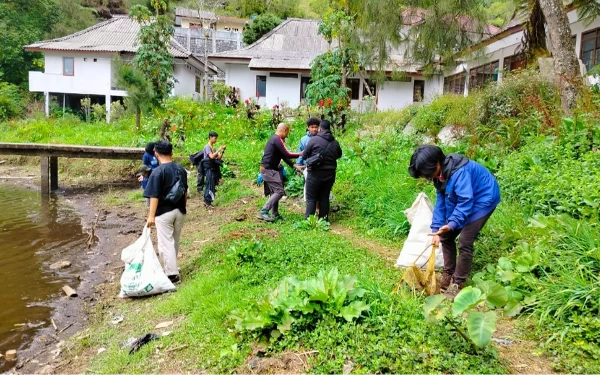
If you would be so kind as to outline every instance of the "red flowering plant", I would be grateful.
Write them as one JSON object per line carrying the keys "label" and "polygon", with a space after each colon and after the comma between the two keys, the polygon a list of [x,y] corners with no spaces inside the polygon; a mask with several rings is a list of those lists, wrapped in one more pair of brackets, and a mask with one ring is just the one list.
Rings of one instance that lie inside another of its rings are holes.
{"label": "red flowering plant", "polygon": [[283,115],[281,110],[280,105],[277,104],[273,105],[272,110],[271,126],[275,129],[278,125],[280,123],[283,121]]}
{"label": "red flowering plant", "polygon": [[247,118],[249,119],[253,119],[255,114],[257,113],[260,108],[257,103],[257,99],[250,97],[244,101],[245,109],[247,114]]}

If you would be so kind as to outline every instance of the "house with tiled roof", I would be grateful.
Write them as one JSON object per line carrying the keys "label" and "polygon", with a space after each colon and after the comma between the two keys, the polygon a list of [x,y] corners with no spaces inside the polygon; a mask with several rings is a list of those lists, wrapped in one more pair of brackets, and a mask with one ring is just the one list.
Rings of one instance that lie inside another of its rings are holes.
{"label": "house with tiled roof", "polygon": [[[227,85],[239,88],[241,99],[257,98],[259,105],[271,106],[285,102],[290,107],[297,107],[304,98],[306,88],[310,81],[310,67],[313,59],[336,46],[334,41],[331,46],[318,31],[320,20],[289,18],[254,43],[244,48],[210,55],[209,60],[225,72]],[[355,108],[360,107],[363,99],[370,93],[376,97],[378,108],[383,109],[402,108],[414,102],[427,101],[442,90],[442,77],[438,75],[431,77],[424,77],[420,66],[406,61],[402,50],[392,51],[391,59],[386,68],[389,75],[393,72],[403,72],[401,79],[390,79],[378,85],[368,79],[371,71],[367,68],[366,77],[352,76],[347,79],[347,84],[351,91],[351,105]]]}
{"label": "house with tiled roof", "polygon": [[[127,61],[133,58],[138,49],[138,35],[140,28],[138,22],[124,16],[114,16],[113,18],[86,29],[64,37],[35,43],[25,46],[25,51],[40,52],[44,53],[44,71],[29,71],[29,91],[34,92],[41,92],[45,94],[45,113],[49,115],[51,99],[56,99],[56,104],[62,107],[79,108],[81,99],[89,97],[92,103],[106,105],[107,121],[110,121],[110,104],[127,96],[127,92],[116,85],[116,73],[113,59],[118,56]],[[175,84],[172,95],[177,96],[200,96],[202,78],[205,70],[204,63],[173,38],[168,49],[173,58]],[[207,68],[209,75],[216,74],[216,70],[210,64]]]}

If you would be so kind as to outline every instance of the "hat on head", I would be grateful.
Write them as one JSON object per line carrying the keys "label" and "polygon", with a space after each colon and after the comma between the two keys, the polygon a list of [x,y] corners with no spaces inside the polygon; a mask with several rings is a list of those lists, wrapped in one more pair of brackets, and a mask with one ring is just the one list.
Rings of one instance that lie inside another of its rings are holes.
{"label": "hat on head", "polygon": [[156,152],[162,155],[171,155],[172,153],[172,145],[169,141],[161,140],[155,144],[155,152]]}
{"label": "hat on head", "polygon": [[152,171],[153,170],[146,165],[142,165],[138,170],[137,175],[139,176],[145,174],[143,173],[148,173]]}
{"label": "hat on head", "polygon": [[319,125],[320,128],[324,130],[330,130],[330,122],[326,120],[322,120]]}

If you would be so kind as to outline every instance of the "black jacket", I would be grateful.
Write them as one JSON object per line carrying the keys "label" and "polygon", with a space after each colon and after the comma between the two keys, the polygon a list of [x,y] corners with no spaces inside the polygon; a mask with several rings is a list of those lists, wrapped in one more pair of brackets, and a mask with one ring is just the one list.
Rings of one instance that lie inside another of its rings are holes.
{"label": "black jacket", "polygon": [[[302,157],[305,161],[312,156],[320,152],[323,158],[322,163],[314,169],[321,170],[335,170],[337,167],[337,159],[342,158],[342,151],[340,145],[329,130],[325,130],[318,133],[309,140],[304,151],[303,152]],[[308,170],[313,170],[310,166]]]}

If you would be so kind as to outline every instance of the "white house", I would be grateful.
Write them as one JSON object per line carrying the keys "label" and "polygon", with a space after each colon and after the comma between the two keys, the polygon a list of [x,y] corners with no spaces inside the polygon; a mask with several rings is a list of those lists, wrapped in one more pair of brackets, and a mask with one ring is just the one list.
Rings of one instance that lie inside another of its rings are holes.
{"label": "white house", "polygon": [[[478,45],[483,51],[478,57],[468,60],[456,67],[454,71],[447,74],[444,78],[443,92],[468,95],[469,89],[478,88],[492,81],[502,81],[502,71],[509,71],[523,67],[525,63],[520,52],[526,18],[526,14],[520,14],[503,29]],[[594,20],[588,25],[577,17],[577,11],[572,5],[566,8],[571,27],[574,49],[582,67],[582,74],[600,62],[600,18]],[[551,50],[551,42],[547,39],[547,46]]]}
{"label": "white house", "polygon": [[[222,52],[209,56],[209,60],[226,72],[226,85],[239,88],[242,101],[254,96],[261,105],[271,106],[285,102],[291,107],[299,106],[304,98],[306,87],[310,81],[310,65],[314,58],[326,52],[330,47],[327,41],[318,32],[320,20],[297,19],[289,18],[251,45],[239,50]],[[379,109],[402,108],[412,103],[430,99],[442,90],[442,76],[426,78],[421,74],[418,66],[406,65],[403,61],[403,53],[399,52],[394,54],[393,62],[404,72],[403,78],[397,81],[387,80],[378,87],[374,83],[355,77],[348,78],[347,84],[351,91],[352,106],[356,108],[360,107],[362,100],[368,93],[365,83],[372,88],[371,92],[376,96]]]}
{"label": "white house", "polygon": [[[117,87],[115,83],[115,68],[112,61],[115,56],[120,56],[125,60],[131,60],[138,49],[138,41],[139,25],[136,21],[124,16],[116,16],[111,19],[97,24],[89,28],[61,38],[39,42],[26,46],[24,50],[44,53],[44,72],[34,71],[29,72],[29,91],[34,92],[43,92],[45,96],[45,112],[49,115],[50,96],[56,96],[60,105],[78,108],[80,99],[89,97],[93,103],[104,104],[107,110],[106,121],[110,122],[110,108],[111,102],[120,100],[127,95],[126,91]],[[172,38],[169,50],[173,58],[175,85],[172,94],[176,96],[198,96],[201,90],[201,82],[204,71],[204,64]],[[209,74],[216,74],[215,70],[209,66]]]}

